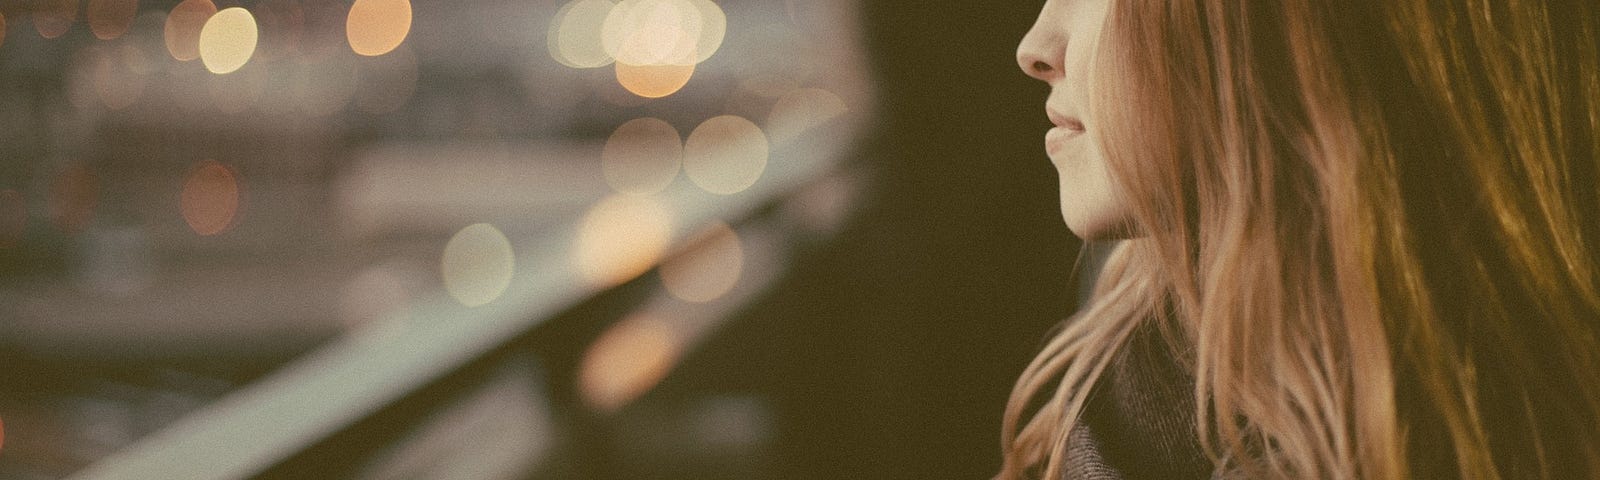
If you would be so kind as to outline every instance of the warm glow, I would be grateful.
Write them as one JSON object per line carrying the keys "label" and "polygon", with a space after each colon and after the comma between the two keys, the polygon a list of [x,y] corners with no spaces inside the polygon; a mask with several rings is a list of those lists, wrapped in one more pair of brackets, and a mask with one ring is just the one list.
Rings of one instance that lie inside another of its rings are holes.
{"label": "warm glow", "polygon": [[671,329],[660,321],[649,317],[635,316],[618,323],[603,333],[586,352],[579,373],[579,389],[586,404],[597,412],[614,413],[657,385],[672,369],[681,353],[680,341]]}
{"label": "warm glow", "polygon": [[513,277],[515,260],[512,247],[507,237],[491,224],[479,223],[464,228],[455,234],[446,245],[442,256],[441,272],[445,286],[450,295],[465,306],[475,307],[487,304],[500,297],[508,287]]}
{"label": "warm glow", "polygon": [[573,259],[580,273],[593,284],[604,286],[620,284],[637,277],[650,269],[661,259],[671,240],[672,228],[671,214],[665,207],[647,197],[622,194],[603,199],[588,212],[582,222],[573,251]]}
{"label": "warm glow", "polygon": [[202,236],[213,236],[227,231],[234,223],[240,204],[240,187],[236,174],[226,166],[216,161],[207,160],[203,162],[189,174],[181,193],[180,204],[181,212],[185,221],[193,231]]}
{"label": "warm glow", "polygon": [[659,271],[664,286],[670,294],[682,300],[693,302],[708,302],[721,297],[736,285],[742,273],[744,256],[742,244],[736,232],[726,224],[716,223],[684,252],[662,264]]}
{"label": "warm glow", "polygon": [[356,94],[355,103],[358,108],[368,113],[377,114],[389,113],[398,110],[408,102],[415,93],[419,76],[417,59],[410,49],[402,46],[390,54],[379,57],[362,59],[358,84],[364,86]]}
{"label": "warm glow", "polygon": [[684,171],[692,181],[708,192],[725,195],[737,193],[749,188],[760,178],[768,162],[769,146],[765,135],[759,127],[744,118],[731,115],[725,115],[712,118],[704,122],[691,133],[685,144]]}
{"label": "warm glow", "polygon": [[563,6],[554,17],[547,33],[547,47],[553,58],[564,65],[575,68],[593,68],[602,67],[612,62],[612,58],[604,48],[601,34],[603,23],[616,4],[610,0],[575,0]]}
{"label": "warm glow", "polygon": [[619,62],[640,65],[694,64],[701,27],[698,9],[685,0],[623,0],[609,13],[602,26],[602,43],[607,53]]}
{"label": "warm glow", "polygon": [[131,25],[138,8],[138,0],[89,0],[86,12],[86,17],[92,32],[96,37],[102,40],[114,39],[126,33]]}
{"label": "warm glow", "polygon": [[250,12],[239,6],[220,10],[207,21],[200,31],[198,48],[201,59],[209,71],[216,74],[226,74],[237,70],[247,63],[253,54],[258,41],[258,30],[254,18]]}
{"label": "warm glow", "polygon": [[777,101],[768,117],[766,130],[775,144],[793,140],[802,133],[847,113],[848,108],[844,100],[834,93],[819,88],[803,88],[790,91]]}
{"label": "warm glow", "polygon": [[94,50],[89,57],[93,63],[91,72],[96,94],[108,109],[119,110],[135,105],[143,94],[146,82],[144,72],[150,70],[143,51],[130,44],[122,44],[117,46]]}
{"label": "warm glow", "polygon": [[638,66],[617,62],[615,66],[616,76],[619,83],[630,92],[641,97],[650,98],[659,98],[673,94],[686,85],[694,73],[695,65],[656,65]]}
{"label": "warm glow", "polygon": [[92,219],[99,200],[99,179],[87,166],[77,165],[67,169],[57,176],[51,186],[49,202],[50,219],[60,228],[70,234],[76,234],[86,228]]}
{"label": "warm glow", "polygon": [[6,19],[3,13],[4,12],[0,12],[0,46],[3,46],[5,38],[6,30]]}
{"label": "warm glow", "polygon": [[727,21],[725,13],[717,4],[710,0],[689,0],[690,4],[697,8],[701,22],[700,35],[695,50],[696,62],[703,62],[709,59],[720,47],[726,34]]}
{"label": "warm glow", "polygon": [[676,178],[679,171],[683,154],[683,148],[678,131],[665,121],[649,117],[632,120],[622,125],[609,137],[602,152],[602,170],[607,183],[618,192],[642,195],[654,194],[664,189]]}
{"label": "warm glow", "polygon": [[212,0],[185,0],[172,8],[167,17],[164,29],[165,44],[170,54],[177,60],[186,61],[197,59],[200,55],[199,50],[200,33],[209,18],[218,11]]}
{"label": "warm glow", "polygon": [[28,217],[27,207],[23,196],[17,190],[0,190],[0,249],[11,248],[20,244],[26,229]]}
{"label": "warm glow", "polygon": [[400,45],[408,35],[412,22],[412,7],[409,0],[356,0],[350,8],[346,23],[346,34],[350,47],[355,53],[366,56],[376,56],[386,54]]}
{"label": "warm glow", "polygon": [[610,10],[601,26],[601,43],[607,55],[619,62],[635,65],[689,65],[704,61],[718,50],[726,33],[726,15],[719,6],[710,0],[623,0]]}
{"label": "warm glow", "polygon": [[39,8],[32,12],[32,21],[37,32],[44,38],[51,39],[59,37],[69,31],[77,16],[78,0],[42,0],[37,3]]}

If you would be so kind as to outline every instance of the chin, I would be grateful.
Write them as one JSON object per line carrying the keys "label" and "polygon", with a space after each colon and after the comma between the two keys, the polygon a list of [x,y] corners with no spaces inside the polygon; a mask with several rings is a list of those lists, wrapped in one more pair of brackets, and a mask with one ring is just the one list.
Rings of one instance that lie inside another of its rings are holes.
{"label": "chin", "polygon": [[1085,241],[1100,241],[1126,239],[1134,236],[1128,227],[1129,223],[1126,216],[1116,214],[1112,212],[1088,212],[1062,205],[1062,215],[1068,229],[1076,236]]}

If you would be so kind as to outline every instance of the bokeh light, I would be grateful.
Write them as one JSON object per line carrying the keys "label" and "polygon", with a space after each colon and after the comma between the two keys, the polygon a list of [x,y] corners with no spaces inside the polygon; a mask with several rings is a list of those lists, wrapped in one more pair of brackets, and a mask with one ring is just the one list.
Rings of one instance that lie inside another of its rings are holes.
{"label": "bokeh light", "polygon": [[602,27],[607,17],[617,4],[610,0],[574,0],[564,5],[554,17],[547,33],[547,47],[553,58],[564,65],[575,68],[593,68],[602,67],[611,63],[614,59],[604,49],[602,37]]}
{"label": "bokeh light", "polygon": [[415,94],[419,77],[419,69],[416,57],[409,48],[402,46],[389,54],[380,57],[363,59],[358,76],[358,84],[365,87],[356,92],[355,104],[360,110],[373,114],[389,113],[399,109],[407,103]]}
{"label": "bokeh light", "polygon": [[744,261],[743,247],[737,232],[727,225],[719,222],[708,228],[702,236],[685,251],[663,263],[658,271],[664,286],[671,295],[685,301],[701,303],[716,300],[732,289],[741,277]]}
{"label": "bokeh light", "polygon": [[143,94],[146,82],[146,75],[151,69],[143,51],[130,44],[108,45],[103,48],[98,48],[91,51],[88,58],[93,62],[92,77],[97,96],[106,107],[113,110],[121,110],[136,104]]}
{"label": "bokeh light", "polygon": [[841,97],[829,91],[818,88],[802,88],[792,90],[782,96],[773,106],[766,123],[766,131],[774,144],[793,140],[802,133],[843,115],[848,112],[848,106]]}
{"label": "bokeh light", "polygon": [[42,0],[35,4],[39,7],[32,12],[32,21],[37,32],[44,38],[53,39],[61,36],[69,31],[77,16],[78,0]]}
{"label": "bokeh light", "polygon": [[668,123],[659,119],[646,117],[624,123],[607,139],[601,155],[604,178],[613,189],[620,192],[641,195],[654,194],[664,189],[676,178],[682,162],[683,148],[678,131]]}
{"label": "bokeh light", "polygon": [[619,63],[643,66],[666,65],[689,65],[697,63],[702,26],[700,9],[688,0],[623,0],[614,7],[602,24],[602,44],[606,52]]}
{"label": "bokeh light", "polygon": [[513,277],[515,260],[511,244],[505,235],[494,226],[485,222],[468,226],[457,232],[446,245],[441,259],[441,273],[447,292],[460,303],[470,308],[487,304],[500,297],[508,287]]}
{"label": "bokeh light", "polygon": [[93,171],[86,166],[79,164],[67,168],[56,176],[51,186],[48,205],[52,222],[64,231],[70,234],[78,233],[88,226],[93,217],[99,201],[99,180]]}
{"label": "bokeh light", "polygon": [[258,40],[258,29],[253,15],[242,7],[231,7],[220,11],[210,17],[201,29],[198,48],[201,59],[209,71],[216,74],[226,74],[236,71],[248,62],[253,54]]}
{"label": "bokeh light", "polygon": [[180,210],[185,221],[194,232],[203,236],[213,236],[225,232],[234,225],[241,201],[240,188],[238,178],[234,171],[220,163],[210,159],[202,162],[190,172],[181,190],[180,203]]}
{"label": "bokeh light", "polygon": [[164,28],[164,40],[169,53],[177,60],[188,61],[199,58],[200,32],[211,16],[217,13],[217,8],[211,0],[185,0],[172,8],[167,17]]}
{"label": "bokeh light", "polygon": [[740,116],[724,115],[706,120],[691,133],[685,143],[684,170],[689,179],[708,192],[725,195],[741,192],[755,183],[762,175],[768,162],[769,146],[766,136],[758,126]]}
{"label": "bokeh light", "polygon": [[27,226],[28,214],[25,199],[18,190],[10,189],[0,190],[0,249],[14,247],[20,244]]}
{"label": "bokeh light", "polygon": [[650,269],[661,259],[671,241],[672,221],[671,213],[662,205],[649,197],[622,194],[608,197],[599,202],[587,212],[579,229],[573,254],[573,260],[581,275],[593,284],[602,287],[620,284],[637,277]]}
{"label": "bokeh light", "polygon": [[412,7],[409,0],[355,0],[348,13],[345,30],[347,39],[351,48],[355,53],[366,56],[376,56],[388,53],[400,45],[408,35],[412,22]]}
{"label": "bokeh light", "polygon": [[670,328],[661,321],[647,316],[636,316],[625,319],[601,334],[586,352],[579,374],[580,391],[585,402],[589,407],[599,412],[614,413],[657,385],[672,369],[681,354],[680,340]]}
{"label": "bokeh light", "polygon": [[695,62],[705,62],[718,51],[726,35],[727,25],[726,15],[719,5],[710,0],[689,0],[690,4],[698,10],[701,24],[699,37],[696,47]]}
{"label": "bokeh light", "polygon": [[683,88],[693,76],[695,65],[634,65],[621,62],[616,62],[615,67],[617,81],[630,92],[643,98],[661,98],[672,94]]}
{"label": "bokeh light", "polygon": [[96,37],[102,40],[110,40],[120,37],[129,30],[138,8],[138,0],[89,0],[86,11],[86,18],[92,32]]}

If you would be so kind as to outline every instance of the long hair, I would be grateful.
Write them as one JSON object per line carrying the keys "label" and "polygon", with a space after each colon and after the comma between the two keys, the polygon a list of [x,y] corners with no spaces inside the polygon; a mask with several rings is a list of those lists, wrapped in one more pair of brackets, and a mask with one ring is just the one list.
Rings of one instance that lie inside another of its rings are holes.
{"label": "long hair", "polygon": [[1091,112],[1136,238],[1123,241],[1108,260],[1090,304],[1055,335],[1018,381],[1004,415],[1002,478],[1059,477],[1067,441],[1096,381],[1137,326],[1156,323],[1195,379],[1195,432],[1220,475],[1253,478],[1600,478],[1600,90],[1600,5],[1592,0],[1110,0]]}

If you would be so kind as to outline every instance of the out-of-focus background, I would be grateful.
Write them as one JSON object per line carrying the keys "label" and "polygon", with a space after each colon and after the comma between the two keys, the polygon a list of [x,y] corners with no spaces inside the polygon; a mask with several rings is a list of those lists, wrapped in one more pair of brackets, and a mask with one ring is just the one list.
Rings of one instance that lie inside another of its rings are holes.
{"label": "out-of-focus background", "polygon": [[1042,2],[786,0],[22,0],[0,2],[0,479],[688,479],[985,478],[998,468],[999,417],[1011,384],[1049,329],[1073,310],[1080,287],[1070,278],[1079,247],[1059,221],[1055,171],[1042,154],[1044,86],[1021,75],[1011,53]]}

